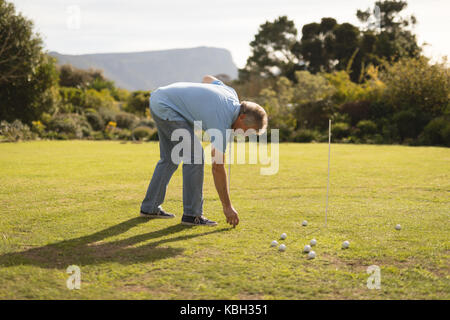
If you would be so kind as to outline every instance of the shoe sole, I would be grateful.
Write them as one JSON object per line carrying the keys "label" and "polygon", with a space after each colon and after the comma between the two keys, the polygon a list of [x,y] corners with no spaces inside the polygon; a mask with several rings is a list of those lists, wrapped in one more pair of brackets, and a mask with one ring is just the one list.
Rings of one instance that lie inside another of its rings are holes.
{"label": "shoe sole", "polygon": [[182,225],[193,226],[204,226],[213,227],[218,225],[218,223],[212,224],[200,224],[185,222],[182,221],[181,223]]}
{"label": "shoe sole", "polygon": [[150,219],[171,219],[176,217],[174,216],[169,216],[153,215],[149,215],[140,213],[140,216],[143,217]]}

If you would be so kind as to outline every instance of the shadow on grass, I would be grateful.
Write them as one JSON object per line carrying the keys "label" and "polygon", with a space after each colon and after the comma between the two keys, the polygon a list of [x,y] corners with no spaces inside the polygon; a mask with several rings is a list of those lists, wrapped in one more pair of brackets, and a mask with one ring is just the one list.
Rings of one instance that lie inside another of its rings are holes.
{"label": "shadow on grass", "polygon": [[0,267],[7,267],[21,265],[33,265],[45,268],[66,268],[70,265],[77,265],[81,266],[115,262],[123,264],[144,263],[149,263],[181,254],[185,250],[180,248],[160,247],[162,245],[177,241],[181,241],[229,230],[228,228],[223,228],[201,233],[177,236],[158,240],[138,247],[134,246],[147,240],[156,239],[192,228],[180,224],[167,227],[166,228],[120,240],[109,242],[102,242],[103,239],[121,234],[136,226],[149,220],[137,217],[100,231],[91,235],[63,241],[36,248],[32,248],[25,251],[9,253],[0,255]]}

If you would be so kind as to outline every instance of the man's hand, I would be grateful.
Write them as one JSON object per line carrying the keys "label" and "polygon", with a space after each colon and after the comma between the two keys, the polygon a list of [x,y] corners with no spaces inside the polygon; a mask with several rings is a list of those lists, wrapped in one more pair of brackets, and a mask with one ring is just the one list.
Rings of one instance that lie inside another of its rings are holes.
{"label": "man's hand", "polygon": [[212,161],[212,169],[214,181],[220,199],[223,207],[223,211],[226,217],[227,222],[234,227],[239,223],[238,213],[233,207],[229,196],[226,171],[224,166],[225,158],[224,154],[212,147],[211,151]]}
{"label": "man's hand", "polygon": [[226,217],[227,223],[228,223],[234,227],[239,224],[239,219],[237,211],[232,207],[234,206],[228,206],[230,207],[225,207],[224,206],[223,211]]}

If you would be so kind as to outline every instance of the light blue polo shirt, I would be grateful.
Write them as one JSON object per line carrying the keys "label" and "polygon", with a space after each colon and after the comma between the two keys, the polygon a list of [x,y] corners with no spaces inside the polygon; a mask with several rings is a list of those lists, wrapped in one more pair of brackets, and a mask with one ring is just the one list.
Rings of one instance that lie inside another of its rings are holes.
{"label": "light blue polo shirt", "polygon": [[226,85],[221,81],[217,80],[210,84],[200,83],[180,82],[159,88],[151,93],[150,102],[150,107],[155,114],[161,119],[171,121],[187,121],[193,125],[195,121],[202,121],[202,130],[218,129],[222,136],[222,141],[212,138],[212,143],[214,147],[224,153],[230,137],[230,132],[231,126],[238,117],[240,109],[240,103],[236,91],[232,88]]}

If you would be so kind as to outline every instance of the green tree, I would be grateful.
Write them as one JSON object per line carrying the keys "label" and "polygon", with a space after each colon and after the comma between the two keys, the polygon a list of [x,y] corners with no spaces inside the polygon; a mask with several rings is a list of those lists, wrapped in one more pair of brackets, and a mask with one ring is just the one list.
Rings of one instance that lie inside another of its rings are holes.
{"label": "green tree", "polygon": [[78,113],[82,113],[88,109],[92,110],[93,109],[97,110],[101,108],[114,109],[118,110],[117,105],[115,102],[108,89],[103,89],[99,91],[92,89],[83,89],[68,87],[61,87],[59,91],[60,92],[61,100],[58,111],[64,113],[70,113],[74,112]]}
{"label": "green tree", "polygon": [[300,44],[300,51],[306,66],[306,69],[312,73],[325,72],[331,72],[337,70],[346,70],[350,73],[353,80],[358,80],[361,72],[360,36],[360,32],[358,28],[349,23],[338,24],[336,20],[332,18],[322,18],[321,23],[312,23],[305,25],[302,30],[302,36]]}
{"label": "green tree", "polygon": [[335,70],[346,70],[351,74],[352,79],[356,80],[359,78],[361,70],[360,68],[361,54],[359,53],[360,49],[360,32],[358,28],[349,23],[335,25],[334,32],[334,42],[331,46],[333,53],[333,58],[337,60],[337,64],[335,66]]}
{"label": "green tree", "polygon": [[334,104],[340,105],[348,102],[363,101],[361,100],[377,101],[381,99],[381,95],[384,93],[385,85],[379,78],[378,73],[378,68],[371,67],[366,70],[365,77],[366,80],[362,83],[356,83],[352,81],[348,72],[342,71],[326,74],[324,76],[335,89],[333,97]]}
{"label": "green tree", "polygon": [[264,77],[271,77],[279,75],[285,75],[293,77],[295,72],[299,67],[299,44],[297,38],[297,30],[293,21],[289,20],[286,16],[282,16],[271,22],[268,21],[261,25],[258,32],[255,36],[254,40],[250,43],[252,55],[248,58],[245,68],[239,70],[239,79],[248,79],[253,74]]}
{"label": "green tree", "polygon": [[450,107],[450,71],[446,62],[431,64],[427,58],[422,57],[417,59],[411,58],[404,58],[392,65],[387,65],[381,77],[386,85],[384,99],[391,107],[394,111],[393,121],[399,130],[401,139],[415,139],[423,130],[428,123],[434,118],[447,115],[447,120]]}
{"label": "green tree", "polygon": [[123,101],[127,100],[129,93],[124,89],[116,88],[114,81],[107,79],[103,74],[103,70],[91,69],[87,70],[79,69],[69,64],[66,64],[59,67],[59,82],[60,86],[65,87],[70,87],[82,89],[93,89],[100,92],[105,89],[109,91],[116,101]]}
{"label": "green tree", "polygon": [[33,33],[33,23],[20,14],[16,13],[14,5],[4,0],[0,0],[0,119],[11,121],[18,119],[29,124],[34,120],[38,120],[43,112],[51,112],[58,98],[57,84],[58,76],[55,65],[55,61],[43,52],[42,41],[38,34]]}
{"label": "green tree", "polygon": [[138,114],[136,115],[144,116],[147,112],[149,108],[149,103],[150,93],[151,92],[147,91],[138,90],[131,93],[126,104],[124,109],[128,112]]}
{"label": "green tree", "polygon": [[386,0],[384,1],[376,1],[373,9],[368,8],[366,11],[357,10],[357,17],[364,26],[363,41],[366,45],[365,52],[366,65],[368,61],[375,63],[381,60],[396,61],[403,57],[419,57],[421,50],[417,43],[416,37],[412,32],[411,28],[415,26],[417,21],[414,15],[408,16],[401,15],[407,6],[407,1],[398,1]]}
{"label": "green tree", "polygon": [[334,40],[334,29],[338,22],[332,18],[322,18],[321,23],[312,23],[304,25],[302,29],[302,36],[299,49],[308,71],[313,73],[322,72],[320,71],[329,72],[334,70],[334,64],[335,64],[333,52]]}
{"label": "green tree", "polygon": [[280,129],[280,140],[285,142],[296,127],[296,120],[292,101],[294,94],[294,90],[292,82],[285,77],[279,77],[274,87],[266,88],[261,91],[261,104],[267,112],[269,120],[268,125],[269,129]]}
{"label": "green tree", "polygon": [[307,71],[297,71],[296,74],[297,82],[294,87],[294,96],[293,101],[295,108],[295,114],[297,121],[297,128],[303,129],[307,128],[314,129],[326,126],[331,112],[331,97],[335,94],[335,89],[323,75],[324,74],[312,74]]}
{"label": "green tree", "polygon": [[385,0],[383,1],[376,1],[374,9],[369,8],[365,11],[357,10],[357,18],[365,24],[366,29],[393,32],[401,30],[406,27],[413,26],[417,23],[417,21],[414,15],[402,17],[400,13],[407,7],[407,1],[397,0]]}
{"label": "green tree", "polygon": [[300,42],[299,49],[307,69],[310,73],[339,71],[346,70],[353,82],[363,82],[366,69],[371,66],[380,66],[384,60],[395,61],[403,57],[419,57],[421,50],[417,43],[416,37],[412,32],[411,28],[417,23],[414,16],[403,17],[402,12],[407,6],[406,1],[387,1],[377,1],[373,10],[369,9],[365,11],[357,10],[357,16],[363,25],[361,29],[349,23],[338,24],[334,18],[323,18],[320,23],[312,23],[304,25],[302,29],[302,37]]}
{"label": "green tree", "polygon": [[117,87],[115,91],[111,93],[114,99],[117,101],[125,102],[128,101],[129,98],[131,93],[126,89],[118,88]]}
{"label": "green tree", "polygon": [[393,107],[397,111],[408,109],[425,113],[431,116],[440,116],[446,113],[450,108],[450,68],[448,68],[446,60],[440,63],[431,64],[428,58],[422,57],[417,59],[411,58],[405,58],[392,65],[387,65],[385,70],[381,76],[386,85],[386,91],[385,98]]}
{"label": "green tree", "polygon": [[85,89],[92,85],[95,80],[99,78],[99,79],[104,80],[102,73],[98,70],[85,70],[79,69],[69,64],[66,64],[59,67],[59,82],[60,86],[65,87],[81,88]]}
{"label": "green tree", "polygon": [[297,83],[295,84],[294,99],[295,103],[300,105],[305,103],[321,101],[333,95],[336,90],[322,74],[312,74],[307,71],[297,71],[296,73]]}

